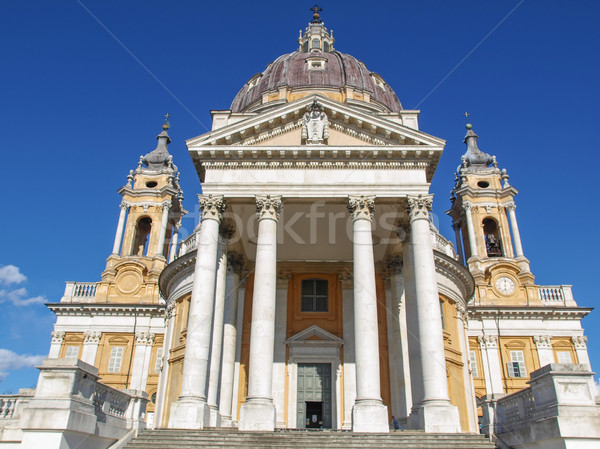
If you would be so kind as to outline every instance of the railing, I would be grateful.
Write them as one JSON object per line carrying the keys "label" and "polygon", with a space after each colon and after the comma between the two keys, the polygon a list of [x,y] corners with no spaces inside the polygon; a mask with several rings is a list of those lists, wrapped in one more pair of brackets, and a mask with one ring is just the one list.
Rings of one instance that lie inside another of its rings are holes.
{"label": "railing", "polygon": [[65,292],[60,302],[77,302],[86,301],[94,298],[96,294],[97,284],[96,282],[66,282]]}
{"label": "railing", "polygon": [[456,260],[457,256],[453,244],[439,233],[437,230],[431,229],[431,235],[433,248],[444,254]]}
{"label": "railing", "polygon": [[20,389],[19,394],[9,395],[0,395],[0,428],[3,420],[9,420],[18,419],[23,406],[27,404],[34,395],[34,389]]}
{"label": "railing", "polygon": [[124,417],[130,402],[130,396],[124,392],[115,389],[100,383],[96,383],[92,399],[98,421],[105,423],[106,415],[122,419]]}
{"label": "railing", "polygon": [[572,295],[571,285],[561,285],[559,286],[540,286],[538,290],[539,292],[539,296],[543,303],[546,305],[554,306],[559,305],[561,306],[576,305]]}
{"label": "railing", "polygon": [[198,240],[199,231],[200,227],[197,227],[191,235],[190,235],[184,240],[180,243],[179,250],[177,254],[176,258],[180,257],[196,249],[198,245]]}
{"label": "railing", "polygon": [[498,420],[505,425],[529,419],[532,415],[535,407],[535,402],[531,386],[522,390],[499,399],[497,401],[496,411],[498,416]]}

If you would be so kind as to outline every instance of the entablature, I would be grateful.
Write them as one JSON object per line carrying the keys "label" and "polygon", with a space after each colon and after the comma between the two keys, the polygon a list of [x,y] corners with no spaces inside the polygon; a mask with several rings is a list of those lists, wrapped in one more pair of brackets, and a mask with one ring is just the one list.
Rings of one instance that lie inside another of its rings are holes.
{"label": "entablature", "polygon": [[513,307],[507,306],[501,307],[469,306],[467,310],[469,319],[511,319],[522,320],[533,319],[556,320],[568,319],[571,320],[580,320],[591,312],[593,308],[571,307]]}

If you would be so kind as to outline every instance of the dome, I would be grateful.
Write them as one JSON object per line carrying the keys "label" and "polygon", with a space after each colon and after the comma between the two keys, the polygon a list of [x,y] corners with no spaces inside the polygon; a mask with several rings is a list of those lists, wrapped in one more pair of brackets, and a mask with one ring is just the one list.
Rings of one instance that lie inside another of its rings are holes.
{"label": "dome", "polygon": [[231,106],[232,112],[250,112],[267,107],[269,102],[274,106],[286,101],[292,101],[317,91],[338,101],[350,103],[378,112],[398,112],[402,110],[402,105],[392,88],[376,73],[369,70],[364,63],[350,55],[334,50],[333,45],[334,39],[321,22],[311,22],[298,40],[299,46],[298,50],[281,56],[267,66],[263,72],[255,75],[243,86],[236,96]]}

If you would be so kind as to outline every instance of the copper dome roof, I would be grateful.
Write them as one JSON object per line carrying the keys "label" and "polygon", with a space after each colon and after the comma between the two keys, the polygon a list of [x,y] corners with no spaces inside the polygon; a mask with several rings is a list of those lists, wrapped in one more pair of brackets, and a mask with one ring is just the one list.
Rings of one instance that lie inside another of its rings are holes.
{"label": "copper dome roof", "polygon": [[[294,91],[301,90],[307,91],[314,90],[336,91],[348,98],[357,99],[357,96],[347,96],[348,88],[354,92],[358,93],[358,103],[386,112],[398,112],[402,110],[402,106],[396,94],[386,82],[378,75],[367,68],[364,63],[350,55],[336,51],[300,51],[303,49],[281,56],[267,66],[263,73],[252,77],[237,94],[231,106],[233,112],[252,111],[264,102],[263,94],[270,92],[274,94],[282,87],[286,86],[290,90]],[[311,61],[321,61],[322,65],[315,69],[310,66]]]}

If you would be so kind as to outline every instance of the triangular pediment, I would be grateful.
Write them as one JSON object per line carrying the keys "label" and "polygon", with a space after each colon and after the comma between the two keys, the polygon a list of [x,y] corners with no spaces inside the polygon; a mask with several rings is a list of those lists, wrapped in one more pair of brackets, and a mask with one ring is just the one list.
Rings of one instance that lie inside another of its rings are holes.
{"label": "triangular pediment", "polygon": [[286,340],[286,344],[290,346],[299,345],[309,345],[332,346],[339,346],[343,345],[343,340],[331,333],[323,329],[316,325],[312,325],[296,334]]}
{"label": "triangular pediment", "polygon": [[337,102],[322,95],[315,94],[292,102],[279,105],[261,114],[252,114],[238,121],[197,137],[187,140],[186,144],[190,150],[208,146],[289,146],[300,145],[300,137],[303,115],[314,101],[318,102],[323,108],[329,122],[330,137],[329,146],[402,146],[439,148],[444,146],[445,141],[423,132],[401,124],[379,115],[368,112],[358,107]]}

